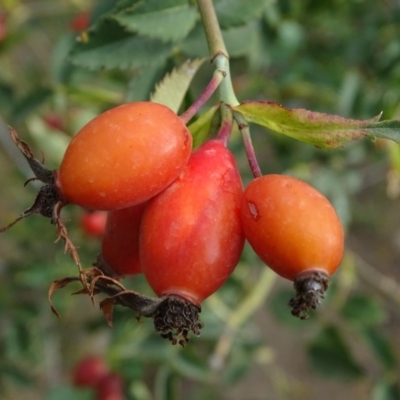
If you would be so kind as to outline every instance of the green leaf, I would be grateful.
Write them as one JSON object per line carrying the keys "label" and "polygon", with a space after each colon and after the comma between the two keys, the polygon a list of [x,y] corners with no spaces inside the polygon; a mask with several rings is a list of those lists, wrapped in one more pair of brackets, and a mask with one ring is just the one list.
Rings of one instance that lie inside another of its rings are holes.
{"label": "green leaf", "polygon": [[222,33],[226,47],[230,57],[238,57],[245,56],[250,54],[251,48],[251,43],[257,40],[257,27],[254,23],[242,26],[228,29],[222,31]]}
{"label": "green leaf", "polygon": [[54,93],[51,89],[44,87],[40,87],[34,89],[23,98],[16,102],[14,105],[10,119],[12,124],[17,123],[25,119],[28,115],[34,111],[44,103]]}
{"label": "green leaf", "polygon": [[395,354],[395,351],[387,337],[376,329],[372,328],[362,330],[362,335],[371,349],[372,349],[380,361],[387,370],[395,370],[398,364]]}
{"label": "green leaf", "polygon": [[90,17],[91,21],[94,21],[107,14],[111,14],[132,7],[137,3],[141,1],[139,0],[101,0],[103,1],[93,3],[93,8]]}
{"label": "green leaf", "polygon": [[72,63],[92,70],[101,69],[110,69],[117,68],[122,70],[138,68],[146,65],[162,63],[170,54],[172,50],[172,45],[164,43],[160,41],[134,35],[127,32],[115,21],[108,19],[104,19],[93,31],[89,30],[87,39],[76,44],[73,48],[70,54],[69,59]]}
{"label": "green leaf", "polygon": [[344,118],[339,116],[316,112],[303,109],[288,109],[277,103],[265,101],[247,101],[232,109],[242,114],[246,120],[266,127],[276,132],[287,135],[301,141],[313,144],[321,148],[334,148],[342,146],[347,143],[365,137],[377,137],[400,141],[400,120],[394,120],[378,122],[380,115],[368,120],[357,120]]}
{"label": "green leaf", "polygon": [[316,371],[328,377],[349,380],[353,380],[362,377],[364,374],[364,370],[353,358],[349,348],[337,328],[333,326],[325,327],[308,346],[308,354],[311,362]]}
{"label": "green leaf", "polygon": [[183,351],[176,354],[176,357],[170,360],[171,367],[177,372],[181,375],[187,378],[199,381],[208,381],[210,378],[210,370],[208,366],[203,357],[199,357],[189,351]]}
{"label": "green leaf", "polygon": [[128,30],[155,39],[159,39],[163,41],[175,41],[185,38],[194,26],[198,16],[196,8],[188,4],[186,0],[170,1],[149,0],[149,1],[139,3],[136,7],[129,9],[123,13],[115,16],[115,19]]}
{"label": "green leaf", "polygon": [[60,165],[60,163],[64,155],[66,149],[70,142],[70,137],[59,131],[53,130],[47,126],[43,119],[36,115],[32,115],[27,119],[27,123],[32,138],[34,139],[37,146],[46,156],[46,163],[47,167],[51,164],[55,168]]}
{"label": "green leaf", "polygon": [[273,294],[268,301],[268,305],[273,315],[280,323],[284,324],[289,327],[297,329],[305,328],[309,327],[313,319],[313,314],[311,317],[306,323],[298,318],[293,316],[290,311],[288,304],[289,300],[294,296],[294,289],[281,289]]}
{"label": "green leaf", "polygon": [[[200,115],[200,116],[195,122],[191,123],[188,127],[193,137],[193,147],[195,148],[201,145],[207,138],[210,132],[213,120],[216,115],[218,108],[219,110],[219,104],[217,104],[208,109],[207,111]],[[217,116],[219,116],[218,112]]]}
{"label": "green leaf", "polygon": [[166,67],[164,64],[151,64],[153,65],[146,66],[136,70],[133,77],[129,82],[127,91],[126,96],[126,101],[150,101],[150,95],[155,86],[156,82],[160,80],[165,75]]}
{"label": "green leaf", "polygon": [[215,3],[215,8],[221,28],[226,28],[234,26],[242,25],[255,18],[261,16],[263,10],[271,4],[271,0],[220,0]]}
{"label": "green leaf", "polygon": [[3,118],[7,112],[8,113],[12,108],[15,100],[15,93],[14,88],[9,84],[5,82],[1,81],[0,82],[0,105],[1,113],[3,114]]}
{"label": "green leaf", "polygon": [[387,382],[383,381],[385,382],[380,382],[374,387],[371,400],[398,400],[400,397],[400,389],[398,383],[394,382]]}
{"label": "green leaf", "polygon": [[67,34],[62,36],[53,49],[50,72],[51,72],[53,80],[58,83],[67,83],[69,80],[75,67],[69,63],[64,62],[66,58],[76,42],[76,35],[72,33]]}
{"label": "green leaf", "polygon": [[206,59],[197,59],[183,63],[182,65],[166,75],[162,81],[157,84],[155,92],[150,97],[151,101],[163,104],[167,106],[177,113],[181,105],[185,95],[197,71]]}
{"label": "green leaf", "polygon": [[386,312],[376,298],[364,295],[353,295],[352,297],[348,298],[341,311],[342,316],[346,319],[353,323],[360,325],[374,325],[382,323],[386,318]]}
{"label": "green leaf", "polygon": [[68,386],[56,386],[52,387],[45,397],[45,400],[68,400],[72,399],[77,400],[89,400],[93,398],[93,394],[91,389],[85,388],[76,388]]}
{"label": "green leaf", "polygon": [[201,57],[208,57],[208,48],[207,43],[204,32],[203,26],[199,22],[195,27],[180,45],[181,50],[190,58]]}

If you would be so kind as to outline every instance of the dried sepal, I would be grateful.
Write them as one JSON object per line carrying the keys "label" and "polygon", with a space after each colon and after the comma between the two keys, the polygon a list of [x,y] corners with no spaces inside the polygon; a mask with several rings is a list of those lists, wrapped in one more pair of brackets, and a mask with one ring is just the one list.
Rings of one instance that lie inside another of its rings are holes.
{"label": "dried sepal", "polygon": [[112,320],[114,305],[114,300],[111,298],[106,298],[99,303],[100,308],[104,315],[108,326],[113,329],[113,324]]}
{"label": "dried sepal", "polygon": [[61,289],[73,282],[76,282],[80,280],[79,277],[66,277],[59,279],[52,282],[48,291],[48,301],[50,305],[51,309],[51,310],[56,316],[60,318],[61,317],[59,313],[54,306],[52,302],[52,298],[55,293],[56,292]]}

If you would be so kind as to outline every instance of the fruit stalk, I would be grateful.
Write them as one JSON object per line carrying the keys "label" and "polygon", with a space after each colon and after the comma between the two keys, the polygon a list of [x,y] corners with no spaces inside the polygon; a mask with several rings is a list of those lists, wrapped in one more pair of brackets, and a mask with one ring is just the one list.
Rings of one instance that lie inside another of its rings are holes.
{"label": "fruit stalk", "polygon": [[222,103],[220,108],[221,116],[221,120],[222,122],[219,130],[216,139],[223,143],[225,147],[227,146],[232,130],[233,117],[231,109],[226,105],[227,104]]}
{"label": "fruit stalk", "polygon": [[200,95],[188,108],[188,109],[179,116],[183,123],[187,124],[195,114],[196,115],[199,111],[215,92],[219,86],[226,76],[226,72],[222,70],[218,69],[215,70],[212,78],[204,90]]}
{"label": "fruit stalk", "polygon": [[246,154],[250,168],[254,177],[256,178],[262,176],[262,173],[258,163],[254,148],[252,142],[248,123],[242,116],[242,115],[238,113],[233,114],[235,120],[237,123],[243,139]]}

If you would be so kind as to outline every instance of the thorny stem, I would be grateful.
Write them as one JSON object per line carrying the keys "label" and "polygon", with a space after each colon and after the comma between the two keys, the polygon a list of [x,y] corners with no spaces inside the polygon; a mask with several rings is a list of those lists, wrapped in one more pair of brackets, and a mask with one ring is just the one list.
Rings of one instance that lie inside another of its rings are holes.
{"label": "thorny stem", "polygon": [[240,113],[234,112],[233,116],[237,123],[243,139],[246,153],[250,168],[255,178],[263,176],[257,160],[252,142],[248,123],[247,122]]}
{"label": "thorny stem", "polygon": [[246,322],[265,301],[273,286],[276,276],[269,268],[265,268],[256,285],[252,288],[247,297],[242,300],[240,304],[225,322],[226,326],[225,330],[220,337],[215,347],[215,349],[210,359],[211,367],[215,370],[220,370],[223,366],[228,355],[232,347],[237,329]]}

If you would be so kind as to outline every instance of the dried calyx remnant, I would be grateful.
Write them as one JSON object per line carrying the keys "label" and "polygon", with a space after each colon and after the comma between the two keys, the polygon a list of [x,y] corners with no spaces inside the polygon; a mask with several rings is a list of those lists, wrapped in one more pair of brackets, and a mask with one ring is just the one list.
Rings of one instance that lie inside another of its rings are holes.
{"label": "dried calyx remnant", "polygon": [[[203,326],[199,318],[200,308],[193,304],[177,296],[169,296],[158,298],[149,297],[134,291],[128,290],[117,280],[106,275],[99,268],[94,267],[84,271],[86,276],[86,280],[88,284],[88,288],[83,288],[74,294],[87,294],[93,299],[94,296],[101,293],[106,294],[108,297],[100,302],[100,307],[102,310],[109,326],[112,326],[112,310],[115,305],[120,305],[131,309],[136,312],[138,320],[142,317],[153,318],[156,332],[160,333],[162,337],[167,339],[173,344],[179,344],[184,347],[189,340],[190,331],[198,337]],[[52,304],[51,299],[55,292],[73,282],[81,281],[81,277],[65,277],[53,282],[49,290],[48,296],[52,311],[58,316],[60,316]]]}
{"label": "dried calyx remnant", "polygon": [[9,229],[19,221],[31,215],[41,215],[51,219],[51,223],[56,226],[57,232],[57,240],[62,239],[65,243],[65,251],[69,253],[79,268],[81,276],[83,276],[77,251],[67,234],[67,230],[62,221],[60,215],[61,210],[65,204],[61,199],[55,185],[54,172],[45,167],[43,162],[34,157],[33,153],[27,143],[19,139],[16,131],[10,127],[10,134],[12,139],[27,161],[35,177],[28,180],[25,185],[32,181],[39,181],[44,184],[39,191],[32,206],[25,210],[21,215],[8,225],[0,229],[0,233]]}
{"label": "dried calyx remnant", "polygon": [[309,271],[298,276],[294,282],[294,287],[296,291],[296,296],[289,301],[289,305],[292,309],[291,314],[304,320],[309,318],[309,311],[314,310],[320,305],[325,293],[329,286],[330,280],[329,276],[324,271]]}
{"label": "dried calyx remnant", "polygon": [[174,344],[178,343],[183,346],[189,341],[189,331],[193,332],[198,337],[203,326],[203,323],[199,321],[199,314],[202,310],[192,303],[178,296],[170,295],[163,298],[153,314],[155,330],[161,333],[161,336],[170,340]]}

